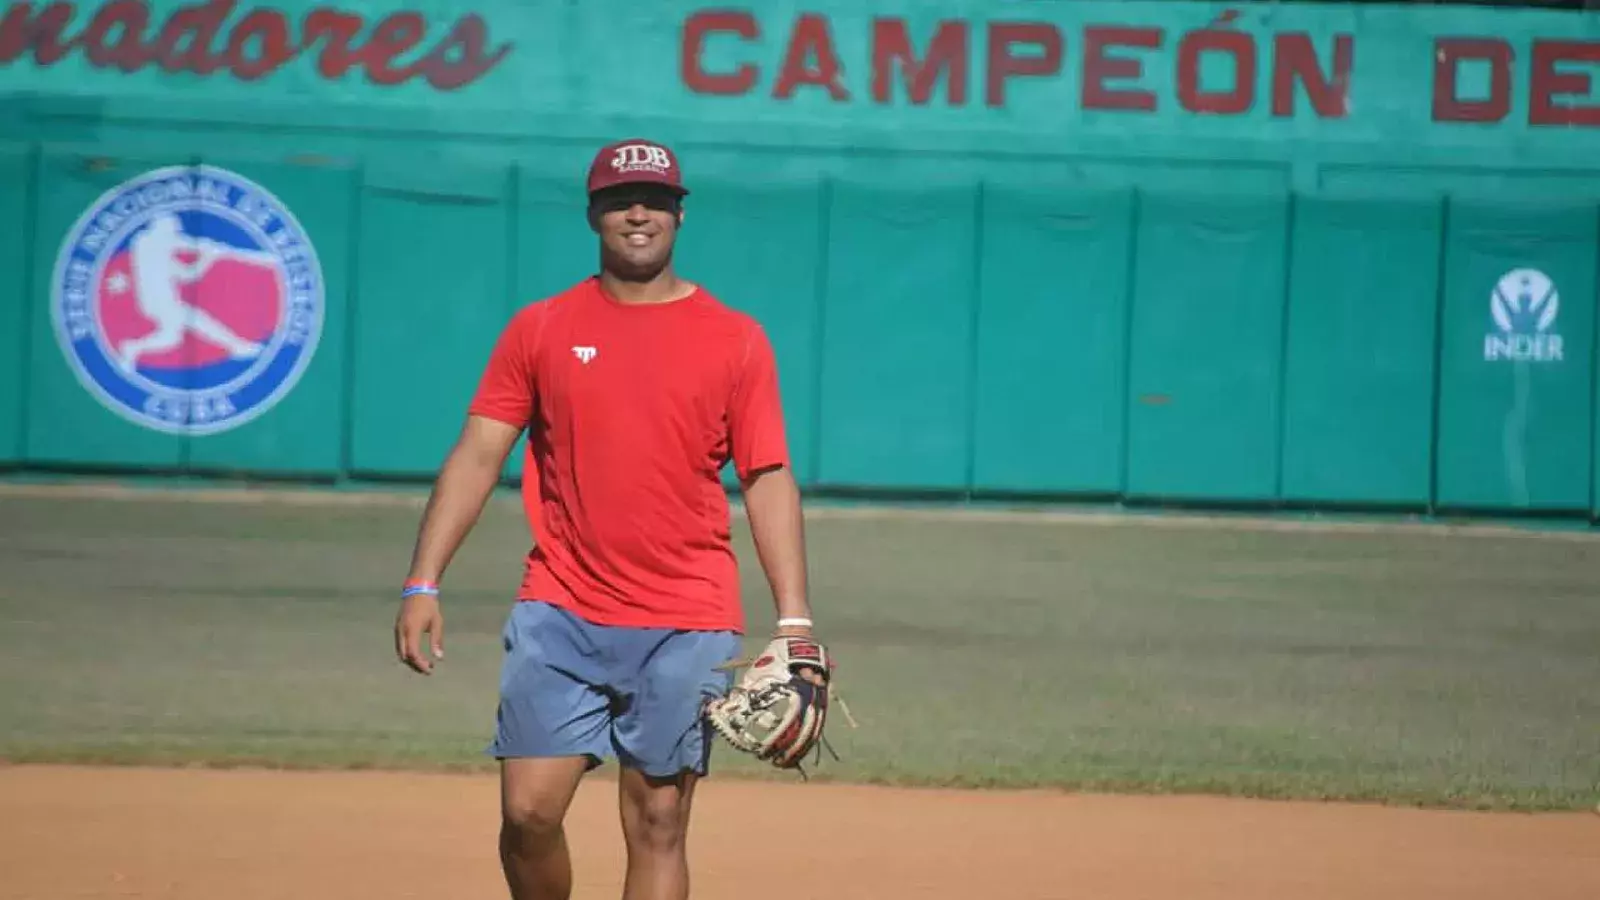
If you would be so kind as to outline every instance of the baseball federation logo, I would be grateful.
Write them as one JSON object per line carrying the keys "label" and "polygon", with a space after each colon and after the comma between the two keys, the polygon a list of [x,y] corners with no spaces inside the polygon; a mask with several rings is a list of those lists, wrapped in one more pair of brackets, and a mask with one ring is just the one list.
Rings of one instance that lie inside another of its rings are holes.
{"label": "baseball federation logo", "polygon": [[201,166],[164,168],[144,173],[107,191],[84,212],[63,241],[51,286],[52,317],[60,347],[81,384],[108,409],[136,424],[161,432],[203,435],[234,429],[266,413],[291,391],[314,355],[324,318],[324,282],[312,242],[288,209],[263,187],[228,170]]}
{"label": "baseball federation logo", "polygon": [[1518,268],[1505,273],[1496,284],[1490,298],[1490,315],[1497,332],[1491,332],[1485,337],[1484,354],[1486,360],[1557,361],[1562,360],[1562,340],[1560,335],[1551,332],[1560,308],[1559,294],[1552,280],[1544,272],[1530,268]]}

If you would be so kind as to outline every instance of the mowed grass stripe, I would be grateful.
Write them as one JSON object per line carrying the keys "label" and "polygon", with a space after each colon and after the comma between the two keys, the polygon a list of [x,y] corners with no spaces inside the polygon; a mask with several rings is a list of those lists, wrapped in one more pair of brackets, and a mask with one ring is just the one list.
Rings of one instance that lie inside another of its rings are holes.
{"label": "mowed grass stripe", "polygon": [[[1600,543],[1523,536],[1224,528],[1103,527],[1096,522],[863,516],[820,516],[809,525],[815,600],[826,637],[841,657],[840,686],[862,728],[835,717],[829,734],[844,760],[821,759],[812,776],[887,783],[1214,792],[1514,808],[1592,807],[1600,795],[1600,603],[1592,587]],[[37,495],[0,498],[0,753],[12,759],[308,766],[482,767],[493,718],[502,622],[529,538],[515,502],[494,503],[451,568],[447,590],[447,660],[435,678],[411,676],[392,657],[393,588],[407,565],[418,510],[412,505],[189,503],[180,495],[143,494],[135,500]],[[758,636],[772,621],[764,583],[742,523],[736,526],[752,629]],[[723,749],[713,765],[743,777],[780,777]]]}

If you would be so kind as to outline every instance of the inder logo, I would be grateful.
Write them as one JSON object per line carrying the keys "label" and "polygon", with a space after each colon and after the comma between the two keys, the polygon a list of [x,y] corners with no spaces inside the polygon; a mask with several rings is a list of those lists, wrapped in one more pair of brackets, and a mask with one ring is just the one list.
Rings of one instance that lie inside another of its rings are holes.
{"label": "inder logo", "polygon": [[1524,362],[1560,362],[1563,358],[1562,336],[1553,329],[1560,307],[1559,292],[1549,277],[1537,269],[1521,268],[1507,272],[1498,280],[1490,300],[1490,311],[1494,329],[1484,338],[1484,359],[1491,362],[1506,360]]}

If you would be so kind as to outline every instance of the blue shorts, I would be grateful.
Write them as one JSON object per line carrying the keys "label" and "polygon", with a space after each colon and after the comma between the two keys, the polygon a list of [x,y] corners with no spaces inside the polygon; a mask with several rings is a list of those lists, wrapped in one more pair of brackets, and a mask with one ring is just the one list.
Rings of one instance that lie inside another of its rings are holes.
{"label": "blue shorts", "polygon": [[497,758],[587,755],[591,769],[610,757],[652,776],[668,777],[685,770],[706,774],[713,734],[700,712],[706,699],[722,694],[732,685],[733,672],[713,668],[739,656],[742,646],[738,633],[606,626],[590,623],[561,608],[544,602],[520,601],[514,604],[503,630],[504,651],[495,737],[487,752]]}

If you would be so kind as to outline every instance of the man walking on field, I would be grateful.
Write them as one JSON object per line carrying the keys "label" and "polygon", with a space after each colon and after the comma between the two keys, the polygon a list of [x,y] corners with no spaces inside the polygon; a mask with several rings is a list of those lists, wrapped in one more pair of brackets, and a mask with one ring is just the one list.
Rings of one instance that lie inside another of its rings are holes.
{"label": "man walking on field", "polygon": [[685,840],[696,778],[706,775],[711,738],[701,704],[729,689],[732,676],[715,668],[739,655],[744,624],[721,467],[730,458],[740,480],[757,553],[773,594],[781,634],[811,634],[800,496],[789,465],[774,353],[760,324],[675,273],[671,262],[685,191],[675,155],[661,144],[633,139],[602,148],[588,171],[589,225],[599,236],[600,273],[521,310],[498,337],[457,442],[444,463],[424,514],[395,629],[397,653],[411,668],[428,675],[442,652],[443,623],[437,589],[448,563],[479,516],[518,435],[528,430],[530,458],[522,495],[534,538],[520,592],[506,623],[497,730],[489,751],[502,762],[501,860],[513,900],[566,900],[573,878],[562,821],[583,774],[612,757],[620,764],[620,815],[628,855],[623,900],[685,900],[689,882]]}

